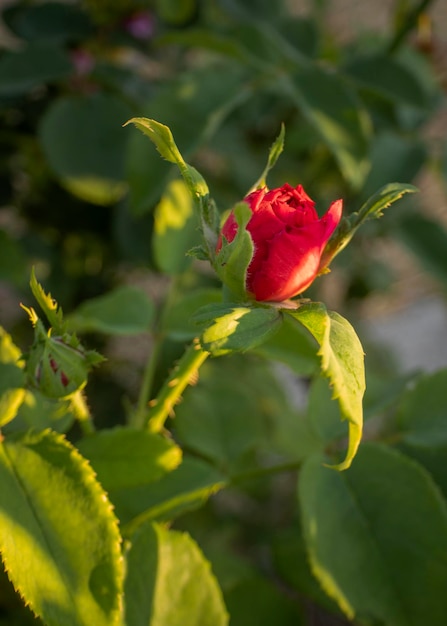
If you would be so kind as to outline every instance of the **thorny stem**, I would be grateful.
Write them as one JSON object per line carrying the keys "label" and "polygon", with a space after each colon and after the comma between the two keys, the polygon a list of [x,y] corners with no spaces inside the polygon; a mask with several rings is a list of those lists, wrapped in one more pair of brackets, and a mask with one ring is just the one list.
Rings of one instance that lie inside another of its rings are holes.
{"label": "thorny stem", "polygon": [[143,426],[146,418],[148,400],[150,396],[157,364],[160,352],[162,340],[161,336],[154,337],[154,343],[144,371],[142,383],[138,400],[137,408],[131,418],[132,424],[138,428]]}
{"label": "thorny stem", "polygon": [[154,432],[160,432],[163,428],[166,420],[172,412],[175,405],[181,396],[185,388],[193,379],[200,367],[209,355],[209,352],[202,349],[197,338],[187,349],[176,365],[161,389],[157,398],[148,403],[150,407],[145,416],[148,431]]}
{"label": "thorny stem", "polygon": [[95,428],[92,417],[82,390],[78,390],[70,396],[71,403],[70,407],[72,411],[79,423],[84,435],[90,435],[95,432]]}

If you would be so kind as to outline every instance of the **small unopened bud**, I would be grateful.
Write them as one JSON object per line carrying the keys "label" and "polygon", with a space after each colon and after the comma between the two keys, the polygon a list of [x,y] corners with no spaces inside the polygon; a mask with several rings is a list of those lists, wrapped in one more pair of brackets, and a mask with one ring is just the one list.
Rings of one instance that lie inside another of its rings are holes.
{"label": "small unopened bud", "polygon": [[35,341],[27,357],[26,370],[33,386],[37,387],[45,396],[52,398],[64,398],[81,389],[86,385],[89,371],[94,365],[102,360],[101,356],[94,352],[86,352],[75,337],[68,334],[63,336],[53,337],[49,336],[42,327],[36,327],[36,336]]}

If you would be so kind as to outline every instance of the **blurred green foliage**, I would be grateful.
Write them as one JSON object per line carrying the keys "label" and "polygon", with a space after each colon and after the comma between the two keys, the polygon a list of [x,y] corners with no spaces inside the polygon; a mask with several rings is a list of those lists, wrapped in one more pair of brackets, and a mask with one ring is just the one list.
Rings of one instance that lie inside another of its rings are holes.
{"label": "blurred green foliage", "polygon": [[[152,377],[154,394],[196,330],[190,316],[202,305],[219,302],[218,283],[208,270],[184,255],[198,240],[190,205],[174,166],[162,160],[146,137],[123,125],[130,117],[147,116],[170,126],[183,155],[205,176],[221,214],[241,199],[260,175],[268,149],[285,122],[287,147],[269,177],[269,187],[302,183],[322,213],[335,198],[343,197],[346,215],[353,212],[381,186],[391,182],[412,183],[427,170],[447,189],[447,137],[426,132],[446,103],[436,32],[427,39],[430,2],[395,1],[386,32],[360,33],[343,42],[329,28],[328,2],[308,2],[306,12],[295,15],[285,2],[266,0],[88,0],[72,3],[45,1],[38,3],[14,1],[1,9],[5,35],[0,48],[0,285],[6,296],[0,304],[0,320],[24,351],[31,341],[26,319],[17,302],[29,302],[28,279],[32,265],[65,310],[69,324],[108,356],[108,362],[89,379],[88,398],[98,428],[98,446],[79,432],[72,405],[66,399],[55,404],[34,390],[21,394],[23,372],[18,349],[5,331],[0,337],[0,406],[10,459],[30,458],[26,475],[13,479],[3,466],[3,498],[11,497],[19,481],[29,495],[19,506],[51,515],[51,496],[40,492],[39,472],[53,476],[60,493],[72,485],[54,459],[57,453],[74,475],[84,477],[78,498],[92,498],[91,514],[98,515],[114,542],[117,532],[89,481],[90,472],[59,435],[23,435],[28,428],[66,433],[101,475],[117,449],[130,473],[106,488],[127,537],[137,531],[136,547],[127,555],[130,571],[126,586],[134,588],[153,550],[177,550],[194,561],[210,598],[210,615],[224,625],[226,618],[217,585],[186,536],[153,522],[172,521],[177,529],[188,530],[210,560],[234,625],[289,624],[345,623],[341,610],[353,623],[395,626],[446,626],[447,608],[442,588],[447,572],[445,553],[438,550],[447,542],[444,372],[404,378],[372,346],[366,400],[367,436],[380,442],[368,444],[349,473],[337,474],[321,465],[321,454],[338,455],[347,436],[325,382],[314,378],[317,357],[311,339],[289,319],[277,334],[253,354],[209,360],[168,426],[176,444],[122,429],[137,402],[140,382]],[[353,309],[375,290],[386,290],[392,282],[392,268],[379,266],[372,240],[398,238],[442,290],[447,282],[447,223],[435,212],[427,212],[423,193],[406,198],[382,220],[366,226],[335,263],[344,276],[339,306]],[[38,624],[2,576],[0,580],[0,626]],[[265,359],[279,361],[303,381],[304,406],[294,408]],[[170,595],[169,578],[154,566],[150,573],[158,614],[145,624],[186,623],[181,614],[163,616],[163,597]],[[189,589],[197,625],[208,623],[200,605],[200,584]],[[87,542],[89,531],[80,512],[72,526]],[[142,623],[134,614],[140,598],[136,594],[128,608],[129,626]],[[31,543],[25,545],[33,571],[40,571]],[[104,623],[117,608],[102,597]],[[73,552],[61,576],[76,571],[77,555]],[[145,453],[153,460],[143,473],[140,466]],[[6,313],[6,302],[17,303],[17,313]],[[305,462],[298,488],[295,467]],[[144,372],[145,362],[154,344],[154,359]],[[92,598],[85,593],[78,601],[88,607]],[[311,288],[316,300],[320,294],[320,282]],[[262,473],[272,465],[284,472]],[[322,537],[312,533],[317,519]],[[53,620],[64,621],[54,606]],[[430,599],[421,600],[425,583]],[[76,507],[65,497],[64,508]],[[33,457],[34,445],[43,457]]]}

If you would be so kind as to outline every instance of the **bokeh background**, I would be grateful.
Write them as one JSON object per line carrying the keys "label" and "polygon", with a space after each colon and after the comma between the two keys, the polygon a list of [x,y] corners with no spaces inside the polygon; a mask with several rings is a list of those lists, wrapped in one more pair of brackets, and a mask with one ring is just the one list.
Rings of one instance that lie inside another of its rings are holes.
{"label": "bokeh background", "polygon": [[[389,208],[381,220],[366,224],[334,263],[330,274],[317,280],[307,295],[344,315],[356,326],[365,348],[369,386],[367,438],[376,436],[395,409],[401,395],[421,372],[434,373],[447,366],[447,6],[444,0],[379,0],[373,3],[336,0],[273,2],[269,0],[89,0],[76,2],[0,1],[0,323],[24,352],[32,340],[32,329],[19,303],[31,304],[28,281],[32,267],[89,343],[107,356],[107,362],[94,373],[88,386],[89,402],[99,428],[123,424],[138,396],[146,361],[154,345],[154,334],[139,324],[109,332],[87,324],[84,302],[129,285],[157,309],[175,282],[178,289],[154,378],[156,389],[190,337],[187,317],[199,300],[194,293],[219,287],[207,264],[186,259],[185,252],[197,242],[197,229],[176,171],[161,159],[150,142],[125,122],[133,116],[147,116],[169,125],[185,158],[202,172],[222,214],[245,195],[264,167],[269,148],[284,122],[286,130],[285,150],[269,178],[270,187],[302,183],[322,214],[333,200],[343,197],[346,215],[356,211],[373,192],[391,182],[412,183],[421,190]],[[305,567],[303,542],[290,540],[290,528],[297,518],[292,502],[296,477],[287,474],[220,494],[211,504],[182,518],[176,523],[193,534],[213,562],[235,625],[265,625],[376,623],[369,615],[348,623]],[[299,378],[289,355],[272,376],[258,361],[230,360],[203,370],[202,385],[179,406],[173,432],[187,451],[209,460],[221,470],[250,470],[255,455],[300,458],[293,449],[289,419],[292,412],[304,411],[310,386],[305,370]],[[10,626],[35,622],[3,579],[0,588],[0,623]],[[213,409],[227,440],[211,440],[201,415]],[[444,491],[447,484],[440,457],[430,466]],[[26,412],[10,425],[12,429],[28,425]],[[265,599],[258,613],[252,611],[261,594]],[[266,452],[266,441],[275,440],[274,451]],[[274,437],[269,434],[275,419],[279,425]],[[219,401],[231,418],[214,405]],[[74,442],[80,434],[68,432]]]}

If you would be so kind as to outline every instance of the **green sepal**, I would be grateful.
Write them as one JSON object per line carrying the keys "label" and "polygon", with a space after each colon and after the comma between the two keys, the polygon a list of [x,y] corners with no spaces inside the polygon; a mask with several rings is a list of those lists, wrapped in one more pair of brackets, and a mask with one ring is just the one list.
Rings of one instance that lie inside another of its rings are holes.
{"label": "green sepal", "polygon": [[208,252],[204,246],[200,245],[196,246],[195,246],[188,251],[187,255],[192,257],[198,260],[204,261],[208,261],[210,260]]}
{"label": "green sepal", "polygon": [[154,120],[142,117],[137,117],[129,120],[124,125],[132,124],[147,136],[152,141],[163,158],[177,166],[198,207],[202,232],[209,259],[214,257],[218,239],[219,225],[219,216],[214,201],[210,198],[207,184],[199,172],[184,160],[175,142],[169,127]]}
{"label": "green sepal", "polygon": [[84,350],[76,336],[66,333],[61,336],[52,336],[51,331],[47,332],[42,323],[38,318],[35,323],[35,340],[29,352],[25,357],[26,363],[25,370],[32,385],[38,389],[45,396],[51,398],[64,398],[85,387],[90,369],[104,360],[102,356],[94,350],[88,351]]}
{"label": "green sepal", "polygon": [[222,247],[215,260],[215,270],[222,281],[237,300],[243,301],[247,301],[246,282],[246,278],[248,267],[252,259],[254,252],[254,246],[252,238],[246,227],[251,217],[252,213],[250,208],[246,202],[239,202],[233,209],[238,228],[235,238],[230,243],[222,236]]}
{"label": "green sepal", "polygon": [[51,327],[48,331],[32,307],[21,306],[28,314],[34,329],[34,341],[28,353],[23,356],[26,364],[25,371],[32,386],[38,389],[45,396],[51,398],[65,398],[86,386],[88,374],[91,368],[105,360],[100,354],[93,350],[89,351],[85,350],[75,334],[67,332],[62,310],[50,294],[46,294],[44,290],[37,280],[33,269],[30,284],[32,292],[41,308],[45,314]]}
{"label": "green sepal", "polygon": [[[63,334],[66,330],[66,325],[63,319],[63,312],[61,308],[58,304],[52,297],[50,293],[45,293],[44,289],[37,280],[34,269],[32,267],[30,283],[31,290],[36,300],[47,318],[48,321],[56,334]],[[23,308],[30,314],[31,321],[33,321],[30,312],[32,309]]]}
{"label": "green sepal", "polygon": [[243,352],[259,346],[266,341],[279,330],[283,320],[282,312],[273,307],[263,306],[242,306],[235,304],[220,303],[206,306],[200,309],[193,318],[193,322],[205,327],[200,339],[201,347],[215,356],[219,356],[233,352]]}
{"label": "green sepal", "polygon": [[334,257],[346,247],[359,227],[365,222],[372,219],[379,219],[383,214],[383,210],[385,209],[408,193],[414,193],[419,190],[411,184],[391,183],[382,187],[365,202],[357,212],[343,218],[324,250],[319,268],[320,274],[328,266]]}
{"label": "green sepal", "polygon": [[321,374],[328,378],[333,392],[332,398],[338,401],[342,418],[347,420],[349,424],[349,435],[348,448],[344,461],[332,467],[341,471],[349,467],[356,453],[362,437],[363,413],[362,401],[365,390],[364,355],[362,346],[353,328],[346,319],[334,312],[328,311],[322,303],[311,303],[302,305],[296,310],[285,309],[284,312],[290,314],[308,330],[316,340],[319,345],[318,354],[321,360]]}
{"label": "green sepal", "polygon": [[114,335],[133,335],[146,332],[150,327],[155,315],[155,307],[152,301],[142,289],[131,285],[122,285],[106,293],[83,301],[67,318],[67,322],[71,330],[82,332],[93,332]]}
{"label": "green sepal", "polygon": [[267,183],[266,182],[267,176],[270,171],[275,165],[284,148],[285,128],[284,124],[282,123],[279,135],[275,140],[270,149],[267,163],[261,175],[251,188],[249,192],[265,187]]}

